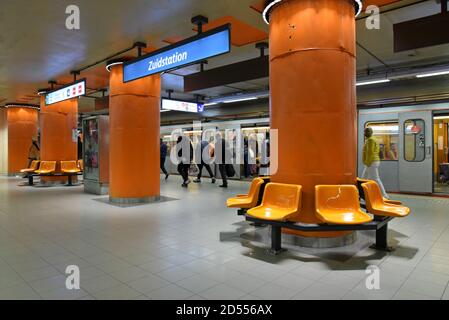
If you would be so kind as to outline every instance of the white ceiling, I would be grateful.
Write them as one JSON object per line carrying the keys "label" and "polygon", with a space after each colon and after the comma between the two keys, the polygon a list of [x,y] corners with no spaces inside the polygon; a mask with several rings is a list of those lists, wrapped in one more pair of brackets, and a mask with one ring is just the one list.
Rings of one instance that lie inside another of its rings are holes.
{"label": "white ceiling", "polygon": [[[162,39],[173,36],[189,37],[194,34],[190,20],[192,16],[200,14],[207,16],[210,21],[229,14],[257,28],[268,31],[259,13],[249,8],[256,0],[73,0],[1,0],[0,11],[0,105],[6,101],[17,101],[25,96],[34,94],[37,88],[46,87],[48,80],[70,81],[69,71],[89,64],[131,46],[135,41],[143,41],[154,47],[164,47]],[[423,61],[434,61],[449,60],[449,45],[438,46],[401,53],[393,53],[393,24],[399,22],[438,13],[439,7],[435,0],[431,0],[381,15],[381,30],[366,30],[363,19],[357,21],[357,41],[389,65],[416,63]],[[211,59],[205,69],[257,57],[259,53],[252,44],[244,47],[233,47],[231,54]],[[247,90],[265,89],[268,84],[268,78],[197,92],[209,96],[213,96]],[[72,31],[65,29],[66,5],[77,4],[81,11],[81,31]],[[359,71],[383,65],[364,51],[358,48],[358,58],[357,67]],[[164,76],[163,88],[182,92],[182,77],[168,74]],[[98,81],[88,85],[92,88],[107,84],[104,66],[88,71],[89,75],[97,71],[99,77]],[[182,70],[177,70],[174,74],[186,74],[199,71],[197,66]],[[405,0],[400,3],[417,2],[412,0]]]}

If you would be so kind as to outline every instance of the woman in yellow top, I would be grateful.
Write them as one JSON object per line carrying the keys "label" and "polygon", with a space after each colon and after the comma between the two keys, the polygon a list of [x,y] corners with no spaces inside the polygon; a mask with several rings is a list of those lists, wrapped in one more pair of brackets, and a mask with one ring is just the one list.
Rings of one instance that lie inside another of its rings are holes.
{"label": "woman in yellow top", "polygon": [[365,166],[362,176],[363,179],[367,179],[376,181],[380,188],[384,197],[388,199],[389,198],[385,190],[382,182],[379,175],[380,157],[380,148],[378,143],[373,137],[373,129],[369,127],[365,129],[364,134],[366,138],[365,143],[363,149],[363,162]]}

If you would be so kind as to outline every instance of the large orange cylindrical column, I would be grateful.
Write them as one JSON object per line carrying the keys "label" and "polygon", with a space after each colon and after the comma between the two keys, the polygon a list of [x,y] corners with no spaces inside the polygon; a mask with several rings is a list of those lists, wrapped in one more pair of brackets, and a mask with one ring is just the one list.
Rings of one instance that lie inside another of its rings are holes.
{"label": "large orange cylindrical column", "polygon": [[[60,161],[64,161],[77,160],[77,141],[73,136],[73,130],[77,130],[78,120],[78,98],[71,99],[67,100],[47,106],[45,104],[45,97],[41,96],[40,104],[41,104],[40,122],[41,140],[41,160],[46,161],[57,161],[57,171],[60,171]],[[44,181],[67,181],[67,177],[56,177],[54,178],[45,178]]]}
{"label": "large orange cylindrical column", "polygon": [[110,171],[109,192],[111,201],[121,203],[146,202],[158,199],[160,195],[159,149],[160,115],[160,102],[161,82],[159,74],[128,82],[123,84],[123,65],[118,64],[111,67],[110,80],[110,99],[109,103],[110,125]]}
{"label": "large orange cylindrical column", "polygon": [[37,139],[38,133],[38,110],[35,108],[16,106],[18,107],[8,107],[7,112],[8,134],[8,174],[12,175],[20,172],[21,169],[27,168],[29,152],[33,138]]}
{"label": "large orange cylindrical column", "polygon": [[[270,16],[270,59],[271,127],[279,132],[279,158],[278,171],[272,176],[272,181],[299,184],[303,186],[302,210],[295,220],[306,223],[316,223],[314,187],[319,184],[354,184],[356,176],[356,148],[357,142],[355,82],[356,71],[355,50],[355,15],[354,0],[284,0],[273,7]],[[341,235],[341,233],[305,233],[304,236],[329,237]]]}

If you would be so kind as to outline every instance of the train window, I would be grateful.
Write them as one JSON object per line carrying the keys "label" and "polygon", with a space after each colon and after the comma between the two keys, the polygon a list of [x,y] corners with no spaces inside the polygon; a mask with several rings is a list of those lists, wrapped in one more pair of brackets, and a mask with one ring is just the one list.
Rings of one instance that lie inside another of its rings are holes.
{"label": "train window", "polygon": [[381,161],[398,161],[398,152],[399,128],[399,122],[370,122],[365,125],[365,128],[370,127],[373,131],[373,136],[379,144],[380,150],[380,154],[379,154]]}
{"label": "train window", "polygon": [[406,161],[413,162],[420,162],[425,160],[425,124],[424,120],[420,119],[411,119],[404,122],[404,157]]}

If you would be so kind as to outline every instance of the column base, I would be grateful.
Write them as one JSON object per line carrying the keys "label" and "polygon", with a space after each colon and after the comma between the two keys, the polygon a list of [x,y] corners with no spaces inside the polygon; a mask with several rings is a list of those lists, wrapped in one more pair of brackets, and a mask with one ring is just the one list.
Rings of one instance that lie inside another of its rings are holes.
{"label": "column base", "polygon": [[161,200],[161,196],[159,195],[157,196],[153,196],[138,198],[125,198],[109,197],[109,202],[115,204],[119,204],[130,205],[135,204],[150,203],[157,202]]}
{"label": "column base", "polygon": [[333,237],[315,237],[317,238],[309,237],[304,237],[296,235],[283,233],[282,240],[285,244],[289,244],[301,247],[310,248],[314,248],[318,249],[343,247],[349,245],[353,244],[357,239],[357,232],[353,232],[341,236]]}

